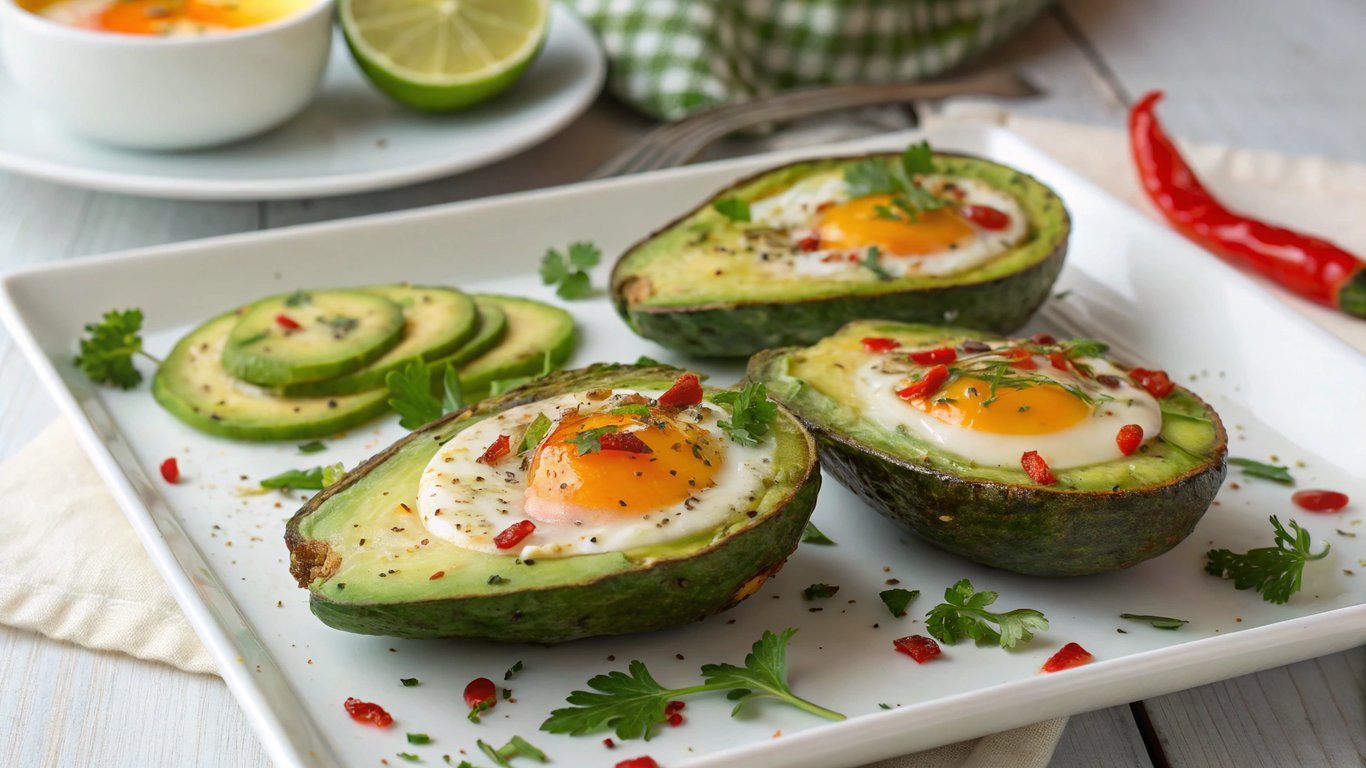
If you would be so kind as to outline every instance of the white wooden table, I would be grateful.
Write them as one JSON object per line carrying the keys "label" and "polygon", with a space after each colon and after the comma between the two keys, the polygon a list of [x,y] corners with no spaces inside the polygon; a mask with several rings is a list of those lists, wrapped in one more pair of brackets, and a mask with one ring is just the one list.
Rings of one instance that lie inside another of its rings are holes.
{"label": "white wooden table", "polygon": [[[1256,0],[1069,0],[1033,24],[1020,38],[981,64],[1018,67],[1049,92],[1045,98],[1010,105],[1024,112],[1119,126],[1129,99],[1150,87],[1164,87],[1174,96],[1162,108],[1171,129],[1192,139],[1366,162],[1366,5],[1357,0]],[[92,652],[0,626],[0,766],[257,766],[268,760],[221,681],[117,655]],[[605,98],[565,132],[537,149],[488,169],[407,189],[331,200],[228,204],[169,202],[79,191],[0,174],[0,269],[139,246],[407,208],[577,180],[649,125]],[[1366,766],[1366,649],[1359,649],[1071,719],[1053,763],[1060,768],[1100,766]],[[57,414],[10,340],[0,332],[0,459],[12,454]]]}

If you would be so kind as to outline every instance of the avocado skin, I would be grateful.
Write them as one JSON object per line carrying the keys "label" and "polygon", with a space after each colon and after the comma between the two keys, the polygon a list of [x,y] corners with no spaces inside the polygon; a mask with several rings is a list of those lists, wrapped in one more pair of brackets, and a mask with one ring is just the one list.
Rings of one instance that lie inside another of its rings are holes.
{"label": "avocado skin", "polygon": [[[626,634],[661,629],[694,622],[738,604],[781,568],[796,547],[813,510],[821,482],[815,443],[793,415],[781,407],[779,417],[806,439],[808,462],[801,477],[786,481],[794,486],[778,509],[753,526],[682,557],[660,560],[650,567],[613,574],[585,582],[553,587],[388,604],[337,602],[310,588],[310,610],[328,626],[353,633],[410,638],[459,637],[504,642],[556,643],[592,636]],[[430,439],[447,425],[477,415],[499,411],[567,391],[610,385],[622,379],[672,381],[682,370],[668,366],[599,365],[551,374],[520,388],[446,416],[405,437],[349,473],[342,481],[314,496],[287,524],[285,540],[291,554],[290,569],[301,587],[307,587],[330,568],[328,544],[302,536],[299,525],[331,497],[356,483],[411,442]]]}
{"label": "avocado skin", "polygon": [[[977,563],[1023,574],[1041,576],[1082,576],[1124,569],[1167,552],[1189,535],[1211,504],[1226,475],[1227,436],[1221,422],[1214,418],[1218,438],[1213,461],[1164,483],[1117,491],[1077,491],[969,479],[921,466],[870,447],[794,412],[816,438],[823,468],[873,509],[935,546]],[[794,349],[774,349],[752,356],[747,372],[750,380],[769,381],[773,367]],[[770,387],[772,399],[782,402],[782,397]]]}

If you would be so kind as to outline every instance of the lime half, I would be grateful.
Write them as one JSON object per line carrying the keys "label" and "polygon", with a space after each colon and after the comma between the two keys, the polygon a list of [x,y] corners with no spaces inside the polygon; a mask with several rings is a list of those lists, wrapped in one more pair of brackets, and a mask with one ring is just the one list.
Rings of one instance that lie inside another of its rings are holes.
{"label": "lime half", "polygon": [[534,59],[545,38],[550,13],[549,0],[341,0],[340,11],[341,24],[350,49],[364,72],[380,90],[402,103],[421,110],[444,111],[465,107],[492,97],[515,83]]}

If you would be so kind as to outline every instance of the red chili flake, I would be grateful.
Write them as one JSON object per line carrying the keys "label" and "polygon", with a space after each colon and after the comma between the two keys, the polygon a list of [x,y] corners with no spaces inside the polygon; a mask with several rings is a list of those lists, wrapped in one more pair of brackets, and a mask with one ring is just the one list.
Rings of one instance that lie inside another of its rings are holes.
{"label": "red chili flake", "polygon": [[1086,664],[1093,659],[1093,655],[1078,644],[1073,642],[1066,645],[1046,661],[1040,671],[1050,673]]}
{"label": "red chili flake", "polygon": [[1029,451],[1022,455],[1021,463],[1024,470],[1035,482],[1041,485],[1048,485],[1056,483],[1057,479],[1052,473],[1044,459],[1035,451]]}
{"label": "red chili flake", "polygon": [[429,575],[429,580],[437,580],[445,576],[445,571],[435,571],[430,577]]}
{"label": "red chili flake", "polygon": [[655,760],[648,756],[644,756],[619,762],[613,768],[660,768]]}
{"label": "red chili flake", "polygon": [[1126,456],[1132,455],[1138,448],[1142,442],[1144,434],[1142,427],[1136,424],[1128,424],[1120,428],[1117,434],[1116,441],[1121,453]]}
{"label": "red chili flake", "polygon": [[1060,351],[1053,351],[1048,354],[1048,358],[1052,367],[1056,369],[1064,372],[1068,370],[1068,362],[1064,353]]}
{"label": "red chili flake", "polygon": [[703,393],[698,376],[693,373],[683,373],[674,383],[671,387],[658,398],[658,403],[661,407],[670,408],[680,408],[699,404],[702,400]]}
{"label": "red chili flake", "polygon": [[1010,223],[1009,215],[995,208],[976,205],[967,205],[958,208],[959,214],[979,227],[986,230],[995,231],[1006,228]]}
{"label": "red chili flake", "polygon": [[665,709],[665,714],[668,715],[676,714],[686,707],[685,702],[678,700],[674,700],[667,703]]}
{"label": "red chili flake", "polygon": [[510,549],[518,544],[534,532],[536,528],[535,524],[527,520],[523,520],[512,524],[495,536],[494,543],[498,549]]}
{"label": "red chili flake", "polygon": [[801,251],[811,252],[819,250],[821,243],[820,239],[817,235],[812,235],[801,239],[797,242],[797,246]]}
{"label": "red chili flake", "polygon": [[281,313],[276,315],[274,319],[277,324],[288,330],[297,330],[302,327],[300,324],[285,314]]}
{"label": "red chili flake", "polygon": [[482,705],[484,709],[494,708],[497,702],[497,690],[495,685],[490,679],[481,677],[475,679],[468,683],[464,690],[464,699],[467,706],[471,709]]}
{"label": "red chili flake", "polygon": [[920,665],[942,654],[940,647],[934,639],[920,635],[914,635],[895,639],[893,643],[896,650],[911,657]]}
{"label": "red chili flake", "polygon": [[678,727],[683,724],[684,720],[681,714],[675,713],[667,716],[667,722],[672,727]]}
{"label": "red chili flake", "polygon": [[1019,369],[1032,370],[1038,368],[1032,357],[1032,353],[1027,350],[1020,348],[1014,349],[1002,350],[999,354],[1008,361],[1010,366]]}
{"label": "red chili flake", "polygon": [[844,256],[838,253],[831,253],[821,257],[821,263],[833,263],[845,260]]}
{"label": "red chili flake", "polygon": [[347,698],[344,703],[345,711],[357,722],[372,725],[379,728],[388,728],[393,722],[393,718],[383,708],[376,704],[362,701],[355,698]]}
{"label": "red chili flake", "polygon": [[509,435],[500,435],[493,442],[476,461],[488,465],[492,465],[510,453],[510,439]]}
{"label": "red chili flake", "polygon": [[897,392],[902,399],[908,400],[926,398],[935,393],[948,379],[949,373],[945,365],[940,364],[927,369],[921,378]]}
{"label": "red chili flake", "polygon": [[1056,344],[1056,339],[1051,335],[1043,332],[1032,335],[1031,340],[1035,343],[1041,345],[1051,345]]}
{"label": "red chili flake", "polygon": [[610,749],[614,749],[616,745],[611,738],[603,738],[602,742],[606,748]]}
{"label": "red chili flake", "polygon": [[1299,491],[1292,495],[1292,501],[1301,508],[1313,512],[1338,512],[1347,506],[1351,501],[1346,494],[1330,490],[1308,489]]}
{"label": "red chili flake", "polygon": [[910,353],[909,358],[912,362],[921,365],[947,364],[955,361],[958,353],[951,347],[940,348]]}
{"label": "red chili flake", "polygon": [[176,458],[172,457],[163,461],[160,465],[160,474],[167,483],[174,484],[178,483],[180,476],[178,465]]}
{"label": "red chili flake", "polygon": [[1166,372],[1161,370],[1152,370],[1141,368],[1134,368],[1129,371],[1129,377],[1136,383],[1156,398],[1161,399],[1171,393],[1175,386],[1171,381]]}
{"label": "red chili flake", "polygon": [[599,445],[603,451],[618,451],[641,454],[652,453],[652,449],[639,437],[634,432],[618,432],[605,434],[599,437]]}
{"label": "red chili flake", "polygon": [[894,339],[882,337],[865,337],[860,341],[866,351],[876,353],[887,352],[899,346],[899,342]]}

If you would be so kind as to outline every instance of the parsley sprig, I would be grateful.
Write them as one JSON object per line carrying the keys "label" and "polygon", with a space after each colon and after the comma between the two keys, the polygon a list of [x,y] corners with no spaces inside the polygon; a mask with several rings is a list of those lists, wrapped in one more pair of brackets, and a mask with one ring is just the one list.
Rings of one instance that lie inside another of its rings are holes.
{"label": "parsley sprig", "polygon": [[1301,589],[1303,569],[1306,562],[1321,559],[1328,555],[1331,546],[1325,542],[1322,552],[1313,553],[1311,535],[1294,520],[1289,520],[1290,532],[1283,526],[1275,515],[1269,518],[1275,532],[1275,546],[1256,548],[1241,554],[1225,549],[1210,550],[1207,554],[1206,571],[1212,575],[1232,579],[1237,590],[1256,589],[1268,603],[1282,604]]}
{"label": "parsley sprig", "polygon": [[566,700],[573,706],[555,710],[541,726],[543,731],[581,735],[610,726],[619,739],[650,738],[655,727],[667,721],[665,709],[668,702],[689,695],[713,691],[728,691],[727,698],[736,702],[732,712],[733,717],[749,702],[764,697],[772,697],[808,712],[832,720],[843,720],[845,716],[801,698],[792,692],[787,681],[786,655],[788,643],[797,630],[790,628],[778,634],[768,631],[754,644],[742,667],[731,664],[707,664],[700,669],[705,683],[682,688],[667,689],[652,677],[645,664],[639,661],[629,662],[628,672],[614,671],[588,680],[589,691],[573,691]]}
{"label": "parsley sprig", "polygon": [[448,363],[444,370],[442,378],[442,395],[439,399],[432,391],[431,372],[425,363],[415,360],[404,367],[390,372],[386,375],[385,382],[390,392],[389,405],[400,417],[400,425],[406,429],[416,429],[447,414],[461,410],[465,407],[459,377],[454,367]]}
{"label": "parsley sprig", "polygon": [[938,197],[915,182],[915,175],[935,173],[932,151],[927,142],[922,141],[907,148],[896,160],[870,159],[851,164],[845,168],[844,177],[850,196],[855,198],[876,195],[894,195],[889,205],[876,206],[875,212],[878,217],[886,220],[916,222],[920,213],[936,210],[954,205],[954,201]]}
{"label": "parsley sprig", "polygon": [[601,251],[591,242],[576,242],[569,246],[566,254],[554,249],[548,249],[542,258],[540,265],[540,275],[545,285],[557,285],[556,293],[560,298],[569,300],[586,298],[591,292],[591,282],[587,271],[597,265],[601,258]]}
{"label": "parsley sprig", "polygon": [[140,309],[112,310],[105,312],[100,322],[84,325],[86,336],[79,341],[79,353],[73,361],[89,379],[97,383],[116,386],[122,389],[131,389],[142,381],[142,375],[133,364],[133,357],[140,354],[158,364],[162,362],[144,351],[141,333],[143,314]]}
{"label": "parsley sprig", "polygon": [[954,644],[964,638],[973,639],[979,646],[997,644],[1006,649],[1012,648],[1019,643],[1031,641],[1034,631],[1046,631],[1050,624],[1041,612],[1031,609],[1017,609],[999,614],[986,609],[998,599],[998,593],[990,591],[975,591],[969,579],[963,579],[945,590],[945,601],[929,611],[926,628],[933,637],[948,644]]}
{"label": "parsley sprig", "polygon": [[718,421],[718,426],[733,440],[741,445],[750,446],[758,445],[769,432],[777,414],[777,406],[768,399],[766,385],[761,382],[750,382],[738,391],[734,390],[719,392],[711,396],[713,402],[726,408],[730,413],[731,419]]}

